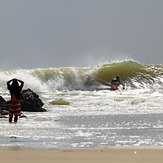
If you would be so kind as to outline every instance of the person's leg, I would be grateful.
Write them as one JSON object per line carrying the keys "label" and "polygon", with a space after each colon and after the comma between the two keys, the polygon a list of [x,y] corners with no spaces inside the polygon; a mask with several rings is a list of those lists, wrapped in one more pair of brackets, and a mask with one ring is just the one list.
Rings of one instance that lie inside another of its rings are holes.
{"label": "person's leg", "polygon": [[12,100],[11,102],[9,112],[9,122],[12,123],[12,119],[14,114],[14,110],[12,104]]}
{"label": "person's leg", "polygon": [[13,116],[9,116],[9,121],[11,124]]}
{"label": "person's leg", "polygon": [[14,120],[15,124],[18,120],[18,116],[15,115]]}

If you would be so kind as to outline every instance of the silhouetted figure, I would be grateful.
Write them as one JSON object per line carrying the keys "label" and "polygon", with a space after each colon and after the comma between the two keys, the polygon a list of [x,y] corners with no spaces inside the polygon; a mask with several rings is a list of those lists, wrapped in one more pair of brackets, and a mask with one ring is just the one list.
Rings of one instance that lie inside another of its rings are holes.
{"label": "silhouetted figure", "polygon": [[[7,82],[7,87],[10,92],[11,96],[11,100],[9,112],[9,121],[11,124],[13,116],[13,115],[15,116],[14,119],[15,124],[18,120],[18,116],[22,115],[21,114],[20,96],[20,93],[24,85],[24,82],[15,78]],[[19,83],[18,83],[19,81],[21,85],[19,87]],[[9,83],[13,82],[12,83],[12,84]]]}
{"label": "silhouetted figure", "polygon": [[124,85],[121,83],[119,79],[121,78],[119,76],[115,76],[117,77],[111,81],[111,90],[118,90],[118,86],[121,85],[123,86],[123,89],[125,89]]}

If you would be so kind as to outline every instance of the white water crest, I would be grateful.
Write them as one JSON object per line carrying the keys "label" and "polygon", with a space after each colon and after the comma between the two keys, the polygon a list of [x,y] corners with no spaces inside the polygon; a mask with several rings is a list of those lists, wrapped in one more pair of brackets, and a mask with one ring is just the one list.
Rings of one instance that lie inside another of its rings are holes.
{"label": "white water crest", "polygon": [[4,71],[0,71],[0,86],[1,90],[6,89],[6,84],[5,86],[6,81],[12,78],[19,78],[25,82],[25,88],[30,88],[35,91],[39,92],[43,91],[66,90],[89,90],[102,89],[103,85],[108,85],[114,77],[118,75],[121,77],[121,81],[124,82],[128,89],[155,88],[159,89],[163,87],[163,65],[144,65],[136,62],[132,60],[125,61],[105,64],[95,65],[96,66],[81,68],[83,67],[66,67],[56,68],[40,69],[42,68],[34,69],[23,69]]}

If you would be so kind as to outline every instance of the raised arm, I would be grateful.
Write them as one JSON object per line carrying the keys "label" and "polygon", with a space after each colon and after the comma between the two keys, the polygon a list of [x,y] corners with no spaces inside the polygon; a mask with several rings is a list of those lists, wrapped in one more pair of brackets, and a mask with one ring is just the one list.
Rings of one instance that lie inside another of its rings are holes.
{"label": "raised arm", "polygon": [[24,86],[24,82],[20,80],[17,79],[17,81],[18,81],[22,84],[19,86],[23,87]]}
{"label": "raised arm", "polygon": [[23,87],[24,86],[24,82],[18,79],[15,78],[10,80],[7,82],[7,87],[9,88],[11,80],[12,81],[17,81],[21,83],[20,87]]}
{"label": "raised arm", "polygon": [[11,80],[12,82],[13,80],[14,79],[10,80],[7,82],[7,87],[9,88]]}

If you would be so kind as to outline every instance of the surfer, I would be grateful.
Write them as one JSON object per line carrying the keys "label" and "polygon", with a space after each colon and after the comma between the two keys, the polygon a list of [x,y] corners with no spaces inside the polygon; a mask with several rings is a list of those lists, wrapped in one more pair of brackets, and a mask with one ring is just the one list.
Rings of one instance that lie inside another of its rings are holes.
{"label": "surfer", "polygon": [[[24,85],[24,82],[18,79],[14,78],[14,79],[8,81],[7,83],[7,87],[10,92],[11,98],[11,100],[9,112],[9,121],[11,124],[13,116],[13,115],[15,116],[14,119],[15,124],[18,120],[18,116],[22,115],[21,114],[20,96],[20,93]],[[18,83],[19,81],[21,85],[19,87],[19,83]],[[13,82],[12,83],[12,84],[9,83]]]}
{"label": "surfer", "polygon": [[118,90],[119,85],[122,85],[123,87],[124,90],[125,88],[125,86],[121,83],[119,79],[121,78],[119,76],[115,76],[117,77],[111,81],[111,90]]}

